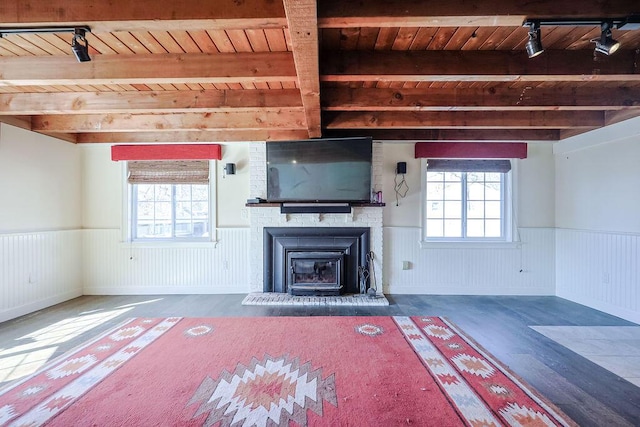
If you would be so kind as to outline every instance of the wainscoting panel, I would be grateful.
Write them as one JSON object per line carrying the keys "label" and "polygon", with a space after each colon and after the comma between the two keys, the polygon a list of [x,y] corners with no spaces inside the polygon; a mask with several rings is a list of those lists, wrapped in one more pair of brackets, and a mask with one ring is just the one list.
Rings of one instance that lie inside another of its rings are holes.
{"label": "wainscoting panel", "polygon": [[640,324],[640,276],[639,272],[640,256],[640,235],[634,234],[611,233],[564,229],[556,229],[556,249],[557,255],[556,270],[557,296],[621,317]]}
{"label": "wainscoting panel", "polygon": [[65,230],[23,233],[0,234],[0,322],[20,316],[82,295],[81,253],[82,235],[80,230]]}
{"label": "wainscoting panel", "polygon": [[216,246],[189,247],[185,246],[163,247],[142,247],[121,242],[120,229],[84,230],[84,295],[137,294],[199,294],[248,293],[249,273],[249,229],[233,229],[218,229],[218,242]]}
{"label": "wainscoting panel", "polygon": [[[451,294],[474,295],[555,295],[555,239],[554,228],[532,228],[520,229],[520,244],[501,247],[477,248],[452,247],[442,248],[420,248],[420,228],[406,227],[384,227],[384,292],[394,294]],[[404,261],[408,262],[408,269],[403,269]]]}

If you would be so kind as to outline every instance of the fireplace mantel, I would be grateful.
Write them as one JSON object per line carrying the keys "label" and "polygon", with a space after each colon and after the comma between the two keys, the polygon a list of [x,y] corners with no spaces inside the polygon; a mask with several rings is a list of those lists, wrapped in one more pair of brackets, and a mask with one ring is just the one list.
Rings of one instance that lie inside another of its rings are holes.
{"label": "fireplace mantel", "polygon": [[[263,202],[259,203],[246,203],[245,206],[251,208],[272,208],[276,207],[277,208],[281,207],[282,203],[270,202]],[[384,207],[387,205],[384,203],[372,203],[352,202],[348,203],[353,207]]]}

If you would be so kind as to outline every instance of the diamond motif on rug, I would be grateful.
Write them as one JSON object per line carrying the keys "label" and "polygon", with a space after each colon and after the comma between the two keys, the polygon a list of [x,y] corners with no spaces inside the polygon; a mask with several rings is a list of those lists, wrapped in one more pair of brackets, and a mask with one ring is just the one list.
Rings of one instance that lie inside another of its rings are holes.
{"label": "diamond motif on rug", "polygon": [[456,335],[449,329],[438,325],[426,325],[423,330],[426,334],[430,336],[444,340],[449,340]]}
{"label": "diamond motif on rug", "polygon": [[374,336],[381,335],[384,331],[385,330],[381,327],[376,325],[368,324],[364,324],[355,328],[357,333],[364,335],[370,336]]}
{"label": "diamond motif on rug", "polygon": [[0,424],[3,424],[15,416],[15,412],[14,407],[13,405],[4,405],[6,406],[0,407]]}
{"label": "diamond motif on rug", "polygon": [[121,329],[117,331],[109,337],[114,341],[120,341],[133,338],[143,333],[145,329],[139,326],[131,327]]}
{"label": "diamond motif on rug", "polygon": [[27,398],[38,394],[47,389],[45,388],[48,388],[44,385],[35,385],[26,389],[20,393],[20,396],[23,397]]}
{"label": "diamond motif on rug", "polygon": [[213,327],[209,325],[200,325],[188,329],[185,331],[185,335],[189,337],[197,337],[205,335],[210,333],[213,331]]}
{"label": "diamond motif on rug", "polygon": [[556,424],[551,421],[546,415],[532,409],[522,406],[515,403],[511,403],[499,411],[500,413],[510,425],[533,426],[555,426]]}
{"label": "diamond motif on rug", "polygon": [[502,385],[498,384],[484,384],[485,388],[493,395],[498,396],[504,398],[511,398],[513,397],[513,393],[507,388]]}
{"label": "diamond motif on rug", "polygon": [[94,355],[90,354],[82,357],[67,360],[63,362],[58,366],[46,373],[47,377],[53,379],[57,379],[83,372],[97,362],[97,359]]}
{"label": "diamond motif on rug", "polygon": [[322,380],[322,368],[313,370],[310,361],[300,366],[298,358],[290,359],[286,356],[273,358],[267,355],[261,360],[253,358],[248,368],[240,363],[232,374],[226,371],[222,372],[218,379],[206,377],[198,388],[188,404],[202,403],[194,415],[194,419],[204,413],[209,413],[204,426],[218,425],[223,426],[248,425],[261,427],[271,425],[287,426],[292,422],[302,425],[307,425],[307,409],[322,417],[324,400],[337,407],[334,373]]}
{"label": "diamond motif on rug", "polygon": [[485,361],[477,358],[473,356],[465,354],[459,354],[451,359],[460,370],[466,372],[485,378],[491,377],[495,371],[495,369]]}

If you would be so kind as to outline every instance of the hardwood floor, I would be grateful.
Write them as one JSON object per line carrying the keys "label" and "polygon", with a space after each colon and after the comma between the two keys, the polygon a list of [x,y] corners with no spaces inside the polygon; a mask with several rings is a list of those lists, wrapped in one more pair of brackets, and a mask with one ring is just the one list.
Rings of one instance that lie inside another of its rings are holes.
{"label": "hardwood floor", "polygon": [[112,327],[128,317],[160,317],[177,316],[188,317],[253,316],[436,315],[448,317],[518,375],[528,382],[582,426],[640,426],[640,388],[533,330],[529,326],[633,326],[637,325],[556,297],[506,297],[460,296],[388,295],[390,307],[319,307],[241,306],[244,295],[163,295],[159,296],[86,296],[0,324],[0,387],[17,377],[60,355],[99,333]]}

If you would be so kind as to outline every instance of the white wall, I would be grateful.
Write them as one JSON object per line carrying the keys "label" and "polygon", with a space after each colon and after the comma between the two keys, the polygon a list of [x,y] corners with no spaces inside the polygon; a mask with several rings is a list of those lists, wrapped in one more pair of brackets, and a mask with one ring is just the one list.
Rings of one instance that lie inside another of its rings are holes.
{"label": "white wall", "polygon": [[19,316],[66,300],[82,294],[81,271],[81,184],[82,180],[80,151],[75,145],[0,123],[0,228],[0,321]]}
{"label": "white wall", "polygon": [[[222,152],[222,159],[219,163],[217,169],[217,221],[220,228],[239,228],[249,227],[249,217],[247,209],[245,206],[247,199],[250,198],[249,191],[249,181],[250,177],[249,162],[249,143],[232,143],[224,146]],[[236,163],[236,174],[224,177],[223,168],[226,163]]]}
{"label": "white wall", "polygon": [[[523,244],[505,248],[420,249],[420,161],[413,158],[414,143],[383,143],[382,175],[376,178],[387,205],[383,210],[384,242],[384,291],[395,293],[506,294],[554,294],[640,323],[640,298],[638,266],[640,257],[640,167],[640,119],[634,119],[565,140],[552,146],[547,144],[529,144],[529,158],[517,162],[517,190],[516,217]],[[216,167],[218,244],[203,248],[155,248],[133,247],[122,242],[122,164],[110,161],[110,145],[78,146],[0,123],[0,253],[0,322],[56,303],[84,293],[106,293],[248,292],[248,253],[251,246],[248,212],[244,205],[247,198],[259,196],[250,182],[249,143],[232,143],[223,145],[223,159]],[[395,164],[399,161],[407,161],[409,192],[396,204],[393,190]],[[237,175],[222,178],[222,164],[229,162],[237,163]],[[410,270],[401,270],[402,261],[410,261]]]}
{"label": "white wall", "polygon": [[[514,168],[517,198],[515,220],[518,225],[520,244],[482,247],[457,246],[421,248],[421,161],[414,158],[414,143],[386,143],[383,152],[383,191],[386,204],[384,211],[384,291],[392,293],[513,295],[555,295],[554,181],[554,164],[551,144],[529,144],[528,159],[517,160]],[[406,179],[409,189],[405,198],[399,198],[397,206],[395,195],[395,168],[398,161],[407,161]],[[403,261],[409,261],[410,270],[402,270]]]}
{"label": "white wall", "polygon": [[556,269],[557,295],[588,306],[640,323],[640,275],[638,271],[640,262],[640,119],[633,119],[568,139],[555,145],[556,191],[556,217],[558,229],[556,239]]}
{"label": "white wall", "polygon": [[[123,208],[124,174],[124,162],[115,162],[111,160],[111,144],[85,144],[81,146],[83,169],[83,198],[82,221],[84,229],[108,229],[121,228]],[[245,208],[246,201],[249,197],[248,143],[230,143],[222,148],[223,158],[215,167],[217,195],[216,205],[217,227],[221,228],[248,227],[249,223],[246,212],[242,212]],[[237,163],[236,175],[224,177],[223,172],[224,163]]]}
{"label": "white wall", "polygon": [[107,144],[87,144],[79,146],[82,157],[83,173],[82,184],[82,224],[84,229],[120,229],[122,221],[123,199],[123,191],[124,163],[111,161],[111,146]]}
{"label": "white wall", "polygon": [[566,228],[610,232],[640,233],[640,168],[640,135],[635,138],[626,139],[584,148],[576,151],[564,152],[559,148],[556,157],[557,186],[556,190],[557,216],[557,224],[559,228]]}
{"label": "white wall", "polygon": [[43,230],[77,229],[81,224],[81,162],[79,150],[73,144],[0,123],[0,201],[0,233]]}
{"label": "white wall", "polygon": [[[216,162],[215,170],[216,200],[216,244],[140,245],[123,242],[122,224],[124,188],[124,163],[111,161],[111,146],[104,144],[82,145],[83,175],[83,281],[85,294],[224,293],[239,293],[248,292],[249,286],[248,263],[249,233],[248,213],[245,206],[249,193],[248,143],[230,143],[222,146],[223,160]],[[223,177],[224,163],[236,163],[236,175]]]}

